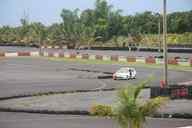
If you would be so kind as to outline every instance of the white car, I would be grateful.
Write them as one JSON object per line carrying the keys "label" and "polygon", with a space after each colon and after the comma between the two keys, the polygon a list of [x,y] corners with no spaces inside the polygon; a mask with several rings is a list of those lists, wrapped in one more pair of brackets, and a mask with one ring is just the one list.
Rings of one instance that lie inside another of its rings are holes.
{"label": "white car", "polygon": [[133,68],[132,68],[125,67],[121,68],[113,74],[113,79],[115,80],[120,79],[124,79],[128,80],[129,79],[136,79],[136,70]]}

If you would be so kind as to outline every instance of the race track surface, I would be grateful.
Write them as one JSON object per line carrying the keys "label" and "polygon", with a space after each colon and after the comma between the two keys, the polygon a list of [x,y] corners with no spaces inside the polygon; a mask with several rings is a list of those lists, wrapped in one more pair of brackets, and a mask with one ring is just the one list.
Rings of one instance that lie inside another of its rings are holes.
{"label": "race track surface", "polygon": [[[109,72],[113,73],[114,72],[124,65],[109,65],[105,64],[99,65],[92,65],[76,63],[72,62],[56,61],[52,61],[47,59],[41,58],[32,58],[20,57],[18,58],[9,58],[0,60],[0,84],[0,97],[10,96],[15,95],[41,92],[56,91],[77,90],[81,89],[85,90],[87,89],[110,88],[118,88],[124,85],[137,83],[143,80],[146,80],[150,75],[154,75],[154,79],[150,86],[159,86],[159,82],[163,77],[163,73],[162,69],[147,68],[135,67],[137,71],[137,80],[121,80],[115,81],[111,79],[97,79],[97,76],[104,74],[101,72]],[[172,69],[169,73],[169,79],[170,83],[174,83],[187,81],[191,81],[192,72],[172,71]],[[77,71],[82,69],[86,70],[90,70],[90,72],[82,71]],[[79,70],[71,70],[75,68]],[[96,73],[91,71],[99,71]]]}

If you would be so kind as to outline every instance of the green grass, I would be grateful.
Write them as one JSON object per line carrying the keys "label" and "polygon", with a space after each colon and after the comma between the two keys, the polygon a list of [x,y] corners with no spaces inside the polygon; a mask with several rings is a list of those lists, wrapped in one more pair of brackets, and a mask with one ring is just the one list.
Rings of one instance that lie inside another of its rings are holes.
{"label": "green grass", "polygon": [[[147,68],[152,68],[163,69],[163,65],[159,64],[147,64],[135,62],[123,62],[111,61],[95,60],[79,59],[63,58],[49,57],[45,57],[49,60],[54,61],[59,61],[72,62],[76,63],[89,64],[108,64],[112,65],[116,64],[114,65],[118,64],[128,66],[140,67]],[[186,66],[173,65],[169,65],[168,67],[170,70],[183,71],[192,71],[192,67]]]}

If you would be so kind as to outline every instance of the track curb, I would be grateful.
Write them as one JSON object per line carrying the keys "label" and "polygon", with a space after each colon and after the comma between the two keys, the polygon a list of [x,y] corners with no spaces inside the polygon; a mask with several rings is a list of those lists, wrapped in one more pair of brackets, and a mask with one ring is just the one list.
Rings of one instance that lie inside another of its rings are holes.
{"label": "track curb", "polygon": [[[90,112],[85,110],[68,110],[64,111],[54,110],[49,110],[45,109],[43,110],[27,109],[22,109],[12,108],[6,107],[8,108],[2,107],[0,107],[0,112],[13,112],[28,113],[45,114],[63,115],[75,115],[88,116],[92,116]],[[192,114],[188,113],[162,113],[162,114],[160,113],[156,113],[152,115],[149,117],[154,118],[170,118],[187,119],[192,119]]]}

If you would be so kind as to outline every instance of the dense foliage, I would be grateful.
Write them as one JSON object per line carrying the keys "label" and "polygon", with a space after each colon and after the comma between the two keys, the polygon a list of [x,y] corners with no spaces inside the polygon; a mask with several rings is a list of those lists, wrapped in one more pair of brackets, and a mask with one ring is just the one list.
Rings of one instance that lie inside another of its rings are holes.
{"label": "dense foliage", "polygon": [[[0,42],[3,42],[27,44],[34,43],[38,45],[41,44],[55,44],[59,45],[65,43],[71,43],[77,46],[81,45],[100,44],[106,44],[120,46],[124,43],[132,42],[143,43],[155,43],[159,42],[158,32],[159,30],[159,22],[162,21],[162,15],[148,11],[142,13],[138,13],[134,15],[123,16],[121,10],[116,10],[104,0],[96,0],[94,9],[88,9],[81,12],[77,9],[73,10],[63,9],[61,13],[62,22],[53,24],[50,26],[46,26],[41,23],[37,22],[29,22],[26,18],[21,19],[21,26],[17,27],[4,26],[0,28]],[[168,43],[192,43],[192,10],[185,12],[177,12],[168,14],[168,33],[173,33],[168,36]],[[160,25],[160,29],[162,32],[162,25]]]}

